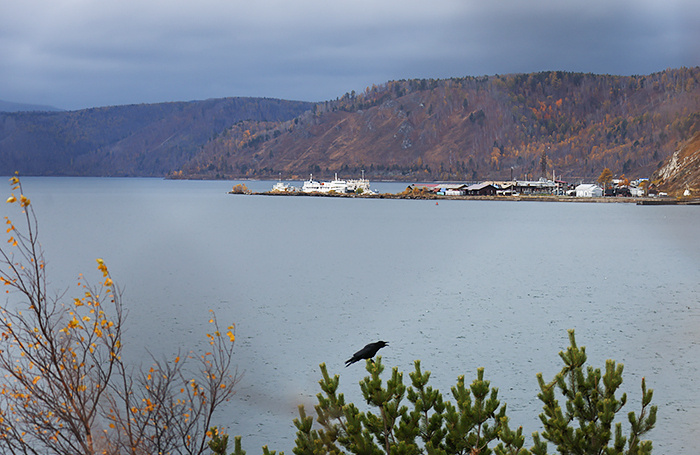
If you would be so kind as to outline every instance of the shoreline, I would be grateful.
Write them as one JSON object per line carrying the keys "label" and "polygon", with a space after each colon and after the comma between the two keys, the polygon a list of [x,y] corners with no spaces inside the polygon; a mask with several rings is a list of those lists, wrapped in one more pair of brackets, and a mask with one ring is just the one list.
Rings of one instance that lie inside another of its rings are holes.
{"label": "shoreline", "polygon": [[[482,201],[513,201],[536,202],[560,202],[583,203],[634,203],[638,205],[647,205],[651,206],[666,205],[700,205],[700,198],[684,199],[679,199],[667,197],[585,197],[541,195],[497,196],[454,196],[436,195],[416,196],[397,193],[363,194],[322,193],[288,192],[277,192],[267,191],[265,192],[250,192],[245,194],[264,196],[283,196],[316,197],[352,198],[371,199],[395,199],[440,201],[449,200]],[[242,193],[229,192],[229,194],[244,194]]]}

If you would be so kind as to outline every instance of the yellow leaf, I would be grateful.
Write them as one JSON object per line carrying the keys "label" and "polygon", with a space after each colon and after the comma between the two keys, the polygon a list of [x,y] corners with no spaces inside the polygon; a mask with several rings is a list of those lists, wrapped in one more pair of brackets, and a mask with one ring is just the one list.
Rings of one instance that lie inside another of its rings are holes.
{"label": "yellow leaf", "polygon": [[228,331],[227,334],[231,342],[234,342],[235,340],[235,335],[230,331]]}
{"label": "yellow leaf", "polygon": [[16,197],[13,195],[9,197],[6,201],[6,203],[12,203],[16,202]]}

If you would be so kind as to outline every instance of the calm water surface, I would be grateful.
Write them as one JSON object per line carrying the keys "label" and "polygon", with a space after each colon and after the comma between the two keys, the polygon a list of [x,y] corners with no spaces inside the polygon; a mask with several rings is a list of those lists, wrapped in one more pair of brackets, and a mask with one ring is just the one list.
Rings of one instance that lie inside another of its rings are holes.
{"label": "calm water surface", "polygon": [[[700,360],[700,211],[697,207],[642,207],[631,204],[591,204],[471,201],[414,201],[226,195],[234,182],[161,181],[152,179],[26,178],[22,181],[39,217],[51,280],[58,290],[69,286],[79,272],[96,274],[94,258],[103,257],[123,292],[129,312],[127,337],[134,357],[143,356],[144,348],[163,355],[204,343],[209,308],[215,310],[222,323],[237,323],[237,365],[243,376],[236,396],[219,418],[232,434],[243,435],[243,448],[258,454],[262,445],[291,454],[296,434],[292,422],[301,403],[311,410],[318,392],[319,363],[326,362],[330,372],[341,376],[341,390],[349,401],[362,403],[358,382],[366,374],[361,363],[344,369],[344,361],[367,342],[383,339],[391,344],[380,352],[387,367],[397,366],[407,374],[419,358],[424,370],[432,371],[431,383],[450,400],[449,389],[461,374],[471,383],[480,366],[507,406],[512,426],[522,425],[526,434],[540,430],[537,373],[542,371],[548,381],[562,367],[557,353],[568,345],[567,329],[576,328],[578,344],[586,346],[590,365],[602,368],[608,357],[625,364],[624,387],[630,399],[619,420],[626,424],[626,412],[639,410],[641,377],[655,390],[653,402],[659,406],[659,421],[651,436],[658,454],[695,453],[700,444],[700,393],[697,383]],[[380,192],[399,192],[406,184],[372,184]],[[273,182],[246,182],[250,189],[269,190]]]}

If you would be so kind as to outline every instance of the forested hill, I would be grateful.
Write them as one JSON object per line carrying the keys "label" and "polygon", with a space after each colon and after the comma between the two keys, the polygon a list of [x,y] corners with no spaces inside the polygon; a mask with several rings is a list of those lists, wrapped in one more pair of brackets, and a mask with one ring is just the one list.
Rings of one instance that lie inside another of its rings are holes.
{"label": "forested hill", "polygon": [[66,112],[28,112],[0,113],[0,175],[9,175],[17,171],[24,175],[142,176],[164,176],[180,168],[197,154],[203,145],[234,124],[243,120],[279,122],[294,118],[311,107],[312,103],[259,98],[227,98],[201,101],[132,105],[98,108]]}
{"label": "forested hill", "polygon": [[317,178],[331,178],[336,171],[344,178],[358,177],[362,169],[370,179],[390,179],[414,181],[536,178],[545,173],[571,181],[596,179],[606,166],[616,175],[625,174],[628,178],[647,177],[700,127],[700,67],[668,70],[645,76],[618,76],[557,72],[432,80],[402,80],[371,87],[359,94],[349,93],[339,99],[319,104],[299,117],[283,123],[240,122],[207,144],[197,156],[183,167],[181,176],[199,178],[234,177],[276,178],[280,172],[284,178],[307,178],[312,171]]}
{"label": "forested hill", "polygon": [[336,171],[343,178],[358,177],[362,169],[369,178],[414,181],[537,178],[546,173],[568,181],[595,180],[606,166],[616,175],[625,174],[628,178],[648,177],[700,128],[700,67],[668,70],[645,76],[617,76],[559,72],[456,78],[441,80],[401,80],[367,88],[363,93],[349,93],[338,99],[317,104],[261,98],[229,98],[200,101],[108,107],[66,112],[28,112],[0,113],[0,174],[119,176],[166,176],[186,178],[278,178],[307,178],[310,172],[317,178],[331,178]]}

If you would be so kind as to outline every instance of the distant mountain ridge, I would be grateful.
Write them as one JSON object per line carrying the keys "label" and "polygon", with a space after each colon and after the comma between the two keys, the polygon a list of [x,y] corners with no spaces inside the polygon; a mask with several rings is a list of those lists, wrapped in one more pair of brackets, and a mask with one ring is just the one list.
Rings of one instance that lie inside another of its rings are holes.
{"label": "distant mountain ridge", "polygon": [[313,173],[316,178],[358,177],[363,169],[370,180],[457,181],[532,179],[545,175],[571,181],[594,181],[607,166],[616,176],[648,177],[700,128],[700,67],[671,69],[645,76],[614,76],[552,71],[537,73],[455,78],[392,81],[321,103],[255,98],[230,98],[185,102],[106,107],[67,112],[26,112],[0,113],[0,175],[16,171],[28,175],[159,176],[208,179],[235,178],[301,179]]}
{"label": "distant mountain ridge", "polygon": [[414,181],[459,181],[533,179],[553,175],[571,182],[594,181],[607,166],[616,176],[649,177],[678,146],[700,127],[700,67],[669,70],[645,76],[612,76],[553,71],[540,73],[430,80],[391,81],[381,86],[368,87],[362,94],[349,93],[337,100],[318,104],[298,118],[281,124],[243,123],[234,126],[204,146],[200,153],[183,167],[183,175],[193,178],[230,177],[275,178],[280,174],[287,179],[308,178],[309,172],[320,178],[331,179],[336,171],[343,178],[359,176],[362,169],[369,178]]}
{"label": "distant mountain ridge", "polygon": [[260,98],[225,98],[200,101],[131,105],[97,108],[66,112],[30,112],[0,113],[0,174],[9,175],[16,171],[24,175],[127,176],[165,176],[187,163],[203,145],[234,124],[241,121],[283,121],[297,116],[311,107],[311,103]]}
{"label": "distant mountain ridge", "polygon": [[61,111],[63,110],[52,106],[10,102],[8,101],[0,100],[0,112],[16,112],[39,111]]}

